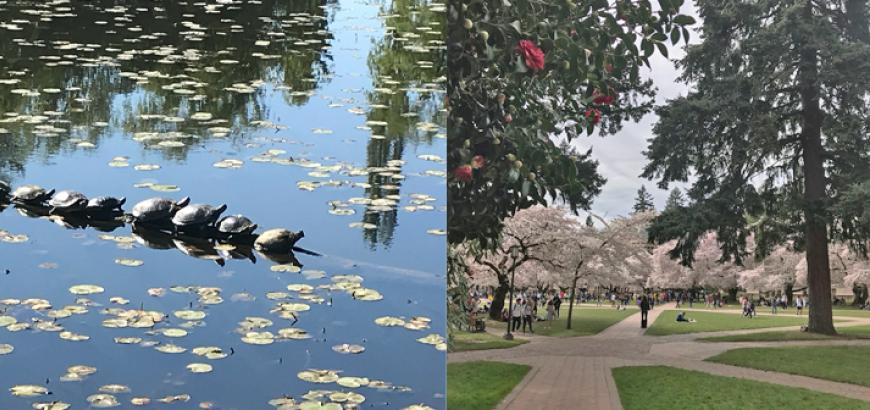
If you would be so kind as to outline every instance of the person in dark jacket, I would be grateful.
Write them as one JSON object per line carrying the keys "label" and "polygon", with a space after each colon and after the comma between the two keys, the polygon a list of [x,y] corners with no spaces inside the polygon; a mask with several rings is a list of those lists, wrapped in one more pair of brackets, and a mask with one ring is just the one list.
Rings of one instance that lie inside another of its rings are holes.
{"label": "person in dark jacket", "polygon": [[642,322],[646,322],[648,318],[648,312],[650,309],[650,304],[648,299],[646,295],[642,296],[640,304],[640,308],[642,316]]}
{"label": "person in dark jacket", "polygon": [[553,303],[555,311],[555,314],[557,318],[560,316],[560,307],[562,303],[561,298],[560,298],[558,293],[557,292],[554,296]]}

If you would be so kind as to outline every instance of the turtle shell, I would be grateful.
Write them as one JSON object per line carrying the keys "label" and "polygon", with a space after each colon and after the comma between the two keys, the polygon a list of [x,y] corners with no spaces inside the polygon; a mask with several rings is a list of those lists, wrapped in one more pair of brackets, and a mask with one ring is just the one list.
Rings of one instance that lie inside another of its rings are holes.
{"label": "turtle shell", "polygon": [[282,253],[291,251],[296,242],[304,236],[303,232],[293,232],[286,229],[270,229],[258,236],[254,244],[256,250],[263,252],[277,252]]}
{"label": "turtle shell", "polygon": [[226,209],[225,205],[216,208],[209,205],[201,204],[191,204],[181,209],[172,217],[172,223],[178,226],[187,226],[202,225],[214,222],[220,214]]}
{"label": "turtle shell", "polygon": [[78,192],[69,190],[64,190],[57,193],[49,200],[48,204],[53,207],[62,209],[75,207],[79,207],[83,208],[87,202],[87,198],[82,194]]}
{"label": "turtle shell", "polygon": [[233,215],[222,218],[218,223],[218,229],[220,232],[232,234],[249,233],[255,230],[257,226],[248,218],[242,215]]}
{"label": "turtle shell", "polygon": [[118,198],[107,196],[100,196],[91,199],[88,201],[87,208],[91,210],[113,210],[118,209],[126,202],[126,198],[122,197]]}
{"label": "turtle shell", "polygon": [[131,212],[133,217],[140,221],[148,221],[169,218],[171,214],[174,204],[172,200],[164,198],[150,198],[137,203],[133,208]]}
{"label": "turtle shell", "polygon": [[13,191],[12,195],[14,199],[21,201],[28,201],[41,200],[50,193],[41,187],[37,185],[23,185],[18,187]]}

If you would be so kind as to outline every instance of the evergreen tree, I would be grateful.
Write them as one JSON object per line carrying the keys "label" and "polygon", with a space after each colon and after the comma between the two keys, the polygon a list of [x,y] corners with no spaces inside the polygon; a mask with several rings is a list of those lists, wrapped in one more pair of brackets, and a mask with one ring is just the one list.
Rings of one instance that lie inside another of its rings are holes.
{"label": "evergreen tree", "polygon": [[[810,299],[809,331],[833,335],[828,247],[830,239],[847,241],[864,253],[870,233],[870,223],[862,217],[870,192],[861,188],[870,178],[870,37],[866,0],[757,0],[697,0],[697,7],[703,20],[701,44],[689,46],[686,55],[678,64],[683,71],[680,79],[694,88],[688,95],[676,98],[657,110],[659,119],[646,154],[649,160],[642,176],[658,179],[663,189],[672,181],[687,181],[691,172],[695,180],[688,193],[691,204],[680,212],[666,211],[650,226],[650,239],[660,243],[676,238],[671,255],[691,264],[692,251],[705,231],[715,229],[725,258],[740,262],[746,255],[746,236],[754,231],[757,256],[763,256],[777,245],[790,241],[806,253]],[[747,215],[755,222],[747,225]]]}
{"label": "evergreen tree", "polygon": [[653,200],[652,194],[651,196],[643,184],[640,189],[638,189],[636,198],[635,199],[635,204],[633,205],[633,209],[635,213],[648,211],[655,210]]}
{"label": "evergreen tree", "polygon": [[679,188],[675,187],[670,192],[665,205],[665,210],[674,210],[679,208],[685,206],[685,199],[682,192]]}

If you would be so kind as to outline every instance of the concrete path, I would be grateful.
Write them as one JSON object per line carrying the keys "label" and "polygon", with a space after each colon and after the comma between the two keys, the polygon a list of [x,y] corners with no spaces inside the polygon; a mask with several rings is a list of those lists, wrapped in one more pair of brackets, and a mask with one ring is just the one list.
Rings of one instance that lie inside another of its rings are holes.
{"label": "concrete path", "polygon": [[[542,410],[585,409],[618,410],[622,409],[611,368],[627,366],[662,365],[795,387],[800,387],[857,399],[870,401],[870,388],[806,377],[706,362],[702,360],[728,350],[741,347],[821,345],[855,345],[870,346],[870,340],[816,341],[732,343],[709,343],[695,341],[700,337],[798,329],[798,326],[665,336],[644,336],[640,324],[640,311],[593,336],[562,338],[535,336],[529,337],[529,343],[508,349],[487,350],[453,353],[448,354],[448,363],[481,360],[499,361],[531,365],[532,369],[523,380],[498,406],[497,410],[517,410],[538,409]],[[838,326],[869,325],[870,318],[838,317],[849,322],[841,322]],[[653,323],[662,311],[675,308],[672,304],[657,307],[649,313],[649,324]]]}

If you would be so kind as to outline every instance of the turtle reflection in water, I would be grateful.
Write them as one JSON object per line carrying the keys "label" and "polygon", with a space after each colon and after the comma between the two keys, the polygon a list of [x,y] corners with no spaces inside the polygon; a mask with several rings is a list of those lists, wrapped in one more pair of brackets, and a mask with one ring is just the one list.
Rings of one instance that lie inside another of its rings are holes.
{"label": "turtle reflection in water", "polygon": [[0,180],[0,202],[5,202],[7,196],[11,190],[11,189],[10,185],[6,182],[2,180]]}
{"label": "turtle reflection in water", "polygon": [[206,239],[187,237],[177,238],[172,240],[176,248],[184,254],[198,259],[211,260],[221,266],[225,266],[225,260],[214,247],[213,243]]}

